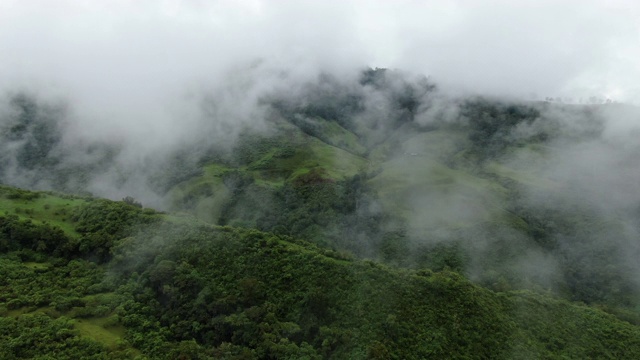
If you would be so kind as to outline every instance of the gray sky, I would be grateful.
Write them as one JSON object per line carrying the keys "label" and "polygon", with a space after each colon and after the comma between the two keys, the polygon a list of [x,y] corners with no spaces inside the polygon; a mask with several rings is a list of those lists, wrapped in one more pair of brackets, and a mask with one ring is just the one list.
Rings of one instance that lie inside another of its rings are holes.
{"label": "gray sky", "polygon": [[18,86],[48,91],[81,100],[79,106],[105,109],[130,108],[146,114],[151,106],[172,97],[183,96],[191,89],[218,82],[229,69],[248,66],[259,58],[274,68],[284,68],[299,76],[311,76],[321,69],[347,74],[355,68],[364,66],[396,68],[428,75],[447,89],[506,95],[584,97],[595,95],[621,101],[640,103],[640,3],[632,0],[582,1],[486,1],[482,0],[434,1],[284,1],[248,0],[236,1],[140,1],[0,0],[0,89]]}

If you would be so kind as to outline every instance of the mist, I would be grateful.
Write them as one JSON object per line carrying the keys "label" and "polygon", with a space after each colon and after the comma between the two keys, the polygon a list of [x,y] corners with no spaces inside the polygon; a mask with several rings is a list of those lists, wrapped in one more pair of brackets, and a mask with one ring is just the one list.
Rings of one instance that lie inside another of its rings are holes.
{"label": "mist", "polygon": [[[137,154],[151,153],[198,134],[206,116],[209,120],[209,130],[214,134],[237,133],[236,126],[259,126],[264,115],[257,99],[275,87],[295,91],[296,86],[327,72],[340,78],[356,76],[356,71],[370,66],[397,69],[429,76],[446,92],[543,98],[547,96],[612,98],[617,101],[638,102],[640,92],[633,79],[640,75],[640,67],[631,60],[640,56],[637,19],[640,9],[631,2],[521,2],[517,6],[501,1],[399,2],[272,2],[268,1],[212,2],[189,1],[82,3],[63,1],[53,5],[42,1],[3,1],[0,7],[0,92],[27,91],[45,99],[63,99],[70,107],[71,126],[79,138],[102,141],[116,139],[135,145]],[[205,98],[216,104],[203,110]],[[226,125],[211,125],[213,117]]]}
{"label": "mist", "polygon": [[5,1],[0,6],[0,49],[4,55],[0,67],[4,85],[32,86],[80,98],[83,104],[94,111],[126,107],[133,117],[137,108],[153,109],[155,104],[179,97],[199,84],[217,83],[235,65],[261,60],[302,77],[312,76],[319,70],[343,74],[363,66],[395,68],[433,76],[438,82],[458,91],[545,96],[608,96],[619,101],[637,101],[638,88],[632,80],[640,71],[634,60],[638,55],[638,6],[631,1],[545,2],[462,1],[346,2],[278,1],[205,2],[189,1],[82,3],[63,1],[54,5],[41,1]]}
{"label": "mist", "polygon": [[[29,188],[87,193],[118,200],[131,195],[148,207],[172,208],[167,193],[174,185],[201,173],[203,161],[232,153],[245,133],[269,136],[292,113],[301,124],[313,125],[317,118],[294,112],[310,104],[339,102],[343,98],[355,99],[343,115],[348,118],[366,150],[349,149],[370,161],[361,173],[382,173],[369,179],[373,185],[410,184],[410,189],[384,192],[357,211],[369,216],[396,211],[408,220],[382,222],[381,230],[390,232],[407,225],[406,239],[415,248],[455,244],[466,237],[469,253],[466,270],[471,277],[486,282],[495,265],[482,261],[498,249],[511,245],[513,277],[556,289],[562,261],[543,246],[528,248],[524,245],[533,235],[514,229],[496,231],[493,219],[514,209],[502,207],[514,190],[485,174],[499,166],[521,172],[523,185],[511,207],[566,214],[578,209],[583,216],[617,223],[608,227],[589,227],[588,244],[615,235],[612,254],[639,276],[640,270],[633,262],[637,246],[640,175],[638,129],[640,34],[640,6],[630,1],[551,2],[463,1],[342,2],[280,1],[203,2],[199,1],[118,1],[107,4],[7,0],[0,2],[0,108],[2,182]],[[501,103],[533,107],[537,114],[498,135],[501,140],[518,150],[491,149],[454,129],[474,126],[478,114],[470,115],[466,103],[480,96]],[[550,242],[586,268],[594,259],[565,228]],[[363,255],[376,254],[382,240],[367,240],[363,232],[354,231]],[[364,81],[368,70],[388,68],[385,76]],[[35,150],[46,162],[21,167]],[[549,137],[540,147],[518,147],[519,143]],[[611,104],[583,106],[588,98],[609,99]],[[568,103],[554,107],[540,101],[551,97]],[[427,131],[447,126],[449,139]],[[471,145],[477,154],[456,155]],[[407,93],[414,103],[397,105]],[[405,202],[399,209],[392,207],[397,198]],[[417,140],[411,136],[422,131],[428,134]],[[386,176],[393,170],[402,176]]]}

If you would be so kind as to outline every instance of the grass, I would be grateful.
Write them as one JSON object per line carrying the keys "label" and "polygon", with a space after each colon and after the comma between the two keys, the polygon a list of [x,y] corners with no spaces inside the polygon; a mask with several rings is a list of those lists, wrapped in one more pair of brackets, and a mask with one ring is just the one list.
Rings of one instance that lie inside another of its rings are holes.
{"label": "grass", "polygon": [[215,163],[211,163],[203,167],[204,173],[204,177],[209,178],[219,177],[223,175],[232,169],[226,166],[219,164]]}
{"label": "grass", "polygon": [[102,344],[111,349],[114,349],[120,345],[124,339],[126,328],[121,325],[114,325],[112,317],[106,316],[108,317],[99,317],[79,319],[75,319],[74,323],[74,327],[79,331],[81,336],[90,338]]}
{"label": "grass", "polygon": [[47,262],[42,263],[36,262],[23,262],[23,265],[31,269],[38,270],[46,270],[50,268],[51,266],[51,264]]}
{"label": "grass", "polygon": [[220,216],[221,207],[229,198],[232,195],[223,182],[222,176],[231,169],[220,164],[213,163],[205,166],[203,175],[188,180],[179,184],[170,190],[168,196],[174,209],[179,209],[186,207],[192,209],[192,212],[198,219],[209,222],[215,222]]}
{"label": "grass", "polygon": [[[435,131],[421,132],[408,128],[402,128],[373,150],[370,158],[376,158],[376,165],[383,171],[370,181],[378,193],[384,206],[388,211],[412,222],[417,228],[463,227],[486,221],[504,212],[502,201],[507,192],[498,182],[477,177],[465,171],[450,168],[444,164],[455,158],[462,148],[469,144],[465,134],[453,128],[444,128]],[[203,174],[184,182],[173,188],[170,193],[175,209],[187,209],[203,221],[214,223],[220,218],[223,207],[232,195],[223,182],[223,175],[230,171],[238,171],[253,178],[256,185],[268,192],[278,189],[288,182],[315,169],[322,169],[325,177],[337,180],[348,178],[362,172],[371,172],[372,160],[354,153],[365,152],[355,135],[331,121],[321,121],[326,130],[324,140],[305,134],[299,129],[289,126],[286,148],[277,141],[267,142],[251,163],[234,168],[217,163],[211,163],[203,167]],[[390,158],[388,149],[397,146],[393,144],[400,144],[399,155]],[[338,143],[340,138],[348,145],[336,146],[329,143]],[[498,164],[492,170],[498,171]]]}
{"label": "grass", "polygon": [[369,182],[376,189],[387,212],[398,215],[407,221],[409,226],[415,228],[435,228],[446,227],[455,228],[469,226],[489,220],[502,212],[502,204],[507,191],[497,183],[477,177],[463,171],[450,168],[427,156],[415,156],[406,155],[397,157],[382,164],[383,171]]}
{"label": "grass", "polygon": [[[118,324],[111,314],[110,316],[83,318],[79,318],[73,319],[74,328],[78,330],[80,336],[89,338],[102,344],[108,348],[113,349],[123,346],[126,328],[122,325]],[[22,307],[22,308],[6,311],[5,316],[14,317],[18,317],[27,314],[41,313],[56,318],[62,315],[51,307],[32,308],[30,307]],[[135,352],[137,350],[130,348]]]}
{"label": "grass", "polygon": [[508,166],[491,160],[485,167],[486,170],[498,176],[499,177],[508,179],[530,187],[542,188],[548,190],[558,189],[558,185],[552,181],[541,176],[528,172],[516,170]]}
{"label": "grass", "polygon": [[[383,171],[371,180],[370,184],[375,188],[387,212],[394,214],[407,221],[407,225],[415,229],[454,229],[472,226],[487,222],[498,222],[513,221],[513,217],[505,209],[510,194],[508,189],[503,186],[503,180],[514,181],[525,186],[552,189],[558,188],[554,182],[530,171],[525,161],[518,161],[514,164],[494,160],[486,163],[482,168],[483,175],[476,175],[473,168],[465,166],[459,167],[448,166],[447,164],[464,164],[465,148],[469,148],[469,141],[465,133],[453,128],[444,127],[438,130],[425,132],[405,132],[387,141],[400,143],[399,151],[377,164]],[[525,158],[530,152],[540,152],[545,150],[536,145],[510,149],[510,158],[516,159]],[[378,158],[382,158],[383,149],[376,149]],[[383,143],[380,148],[388,147],[389,144]]]}
{"label": "grass", "polygon": [[362,155],[366,153],[366,149],[359,141],[357,136],[344,128],[334,121],[323,121],[323,132],[327,138],[327,143],[340,148],[352,154]]}
{"label": "grass", "polygon": [[22,197],[18,194],[19,190],[12,191],[5,187],[0,187],[0,196],[5,195],[0,204],[0,215],[16,215],[22,219],[29,219],[36,223],[40,224],[47,223],[51,225],[59,227],[70,237],[77,237],[81,236],[75,230],[75,225],[68,219],[76,208],[86,203],[86,199],[66,196],[62,197],[47,193],[42,192],[36,193],[37,197]]}
{"label": "grass", "polygon": [[361,156],[353,154],[341,148],[324,142],[314,137],[298,134],[301,138],[293,153],[286,157],[278,157],[279,150],[275,148],[267,152],[259,159],[239,170],[249,170],[256,180],[268,186],[280,186],[286,181],[307,173],[313,169],[322,168],[331,179],[339,180],[352,176],[365,169],[368,164],[367,160]]}
{"label": "grass", "polygon": [[313,154],[318,167],[324,168],[333,179],[342,179],[356,175],[358,173],[366,170],[368,166],[368,160],[360,156],[355,155],[337,147],[325,144],[316,139],[311,139],[310,143]]}
{"label": "grass", "polygon": [[425,156],[442,161],[451,158],[465,146],[468,146],[468,141],[464,133],[450,129],[444,129],[440,130],[415,134],[401,144],[401,148],[403,152],[417,154],[417,156]]}
{"label": "grass", "polygon": [[231,198],[232,194],[223,181],[223,176],[230,171],[237,171],[254,179],[254,184],[268,192],[281,188],[286,182],[294,179],[315,169],[323,169],[324,176],[336,180],[341,180],[355,175],[368,169],[369,163],[367,159],[326,143],[316,138],[303,133],[298,129],[289,129],[291,133],[290,140],[286,147],[280,147],[278,142],[272,142],[250,163],[235,168],[216,163],[211,163],[204,166],[202,175],[194,177],[175,186],[168,193],[172,210],[187,210],[201,220],[211,223],[216,223],[221,216],[224,206]]}

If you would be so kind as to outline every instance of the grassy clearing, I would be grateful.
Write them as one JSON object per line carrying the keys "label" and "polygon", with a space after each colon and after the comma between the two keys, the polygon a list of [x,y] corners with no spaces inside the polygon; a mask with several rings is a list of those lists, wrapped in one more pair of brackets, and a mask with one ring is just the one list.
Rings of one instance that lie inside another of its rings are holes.
{"label": "grassy clearing", "polygon": [[524,146],[509,148],[505,155],[495,160],[488,162],[485,166],[485,170],[494,174],[501,178],[516,182],[526,186],[546,190],[556,191],[560,190],[560,186],[546,170],[550,154],[552,148],[538,144],[528,144]]}
{"label": "grassy clearing", "polygon": [[232,194],[223,181],[224,175],[231,171],[237,171],[254,179],[254,183],[268,192],[282,187],[286,182],[315,169],[322,169],[324,176],[338,181],[355,175],[360,172],[367,170],[369,163],[367,159],[326,143],[315,138],[304,134],[298,130],[292,134],[292,143],[284,147],[269,144],[264,151],[257,156],[253,155],[255,160],[245,165],[234,168],[215,163],[204,166],[203,174],[181,183],[174,187],[169,193],[173,209],[187,209],[202,220],[215,223],[220,217],[223,206],[231,199]]}
{"label": "grassy clearing", "polygon": [[280,184],[286,180],[290,180],[307,173],[315,169],[324,169],[326,176],[336,180],[341,180],[355,175],[358,173],[367,169],[369,163],[367,159],[361,156],[355,155],[338,147],[326,143],[313,137],[305,136],[305,143],[297,148],[292,156],[285,158],[277,158],[272,161],[268,170],[263,170],[260,174],[261,179],[269,182],[273,184]]}
{"label": "grassy clearing", "polygon": [[60,227],[68,236],[75,237],[79,237],[79,235],[75,230],[75,225],[70,221],[70,216],[76,208],[86,203],[87,199],[68,197],[70,196],[61,197],[47,193],[30,193],[35,196],[20,196],[20,190],[9,190],[3,186],[0,190],[0,197],[2,197],[2,201],[0,201],[0,214],[9,215],[16,215],[23,219],[29,219],[38,224],[47,223],[51,225]]}
{"label": "grassy clearing", "polygon": [[267,136],[258,134],[250,135],[238,144],[236,151],[237,158],[233,160],[241,165],[231,166],[215,163],[204,165],[202,174],[174,186],[168,193],[171,210],[186,210],[196,215],[199,219],[214,223],[220,218],[222,209],[231,199],[232,194],[223,181],[225,174],[232,172],[239,172],[241,176],[248,176],[253,179],[254,184],[268,192],[281,188],[286,182],[316,169],[322,169],[323,176],[336,180],[341,180],[355,175],[360,172],[369,170],[369,160],[356,154],[363,153],[367,150],[359,143],[356,136],[333,121],[321,120],[323,140],[306,134],[299,128],[285,121],[274,123],[278,129],[277,133]]}
{"label": "grassy clearing", "polygon": [[494,161],[492,161],[485,166],[486,170],[502,178],[508,179],[530,187],[543,188],[541,189],[551,190],[558,189],[558,185],[552,181],[544,178],[537,174],[530,172],[519,171],[507,166]]}
{"label": "grassy clearing", "polygon": [[123,343],[126,329],[123,325],[113,324],[113,319],[110,317],[96,317],[94,318],[75,319],[74,323],[74,327],[79,331],[81,336],[90,338],[102,344],[111,349],[115,349]]}
{"label": "grassy clearing", "polygon": [[369,164],[368,160],[360,156],[354,155],[337,147],[325,144],[316,139],[312,139],[310,143],[314,158],[318,165],[317,166],[325,169],[330,177],[337,179],[342,179],[356,175],[358,173],[366,170]]}
{"label": "grassy clearing", "polygon": [[502,204],[507,191],[497,183],[477,177],[462,171],[452,169],[426,156],[418,156],[405,155],[393,159],[382,164],[382,172],[369,182],[377,191],[383,204],[389,213],[396,214],[408,221],[408,226],[420,228],[458,227],[471,226],[479,222],[488,221],[496,215],[502,212]]}
{"label": "grassy clearing", "polygon": [[250,172],[255,179],[256,184],[262,187],[271,188],[278,188],[282,187],[285,183],[285,179],[268,179],[262,178],[262,174],[259,172]]}
{"label": "grassy clearing", "polygon": [[46,262],[42,263],[38,262],[23,262],[22,264],[27,267],[34,270],[46,270],[50,268],[51,266],[51,264]]}
{"label": "grassy clearing", "polygon": [[[392,143],[400,143],[399,150],[378,165],[383,171],[369,182],[376,190],[387,212],[403,218],[409,227],[414,229],[429,230],[445,228],[450,229],[473,226],[479,223],[490,221],[505,215],[503,208],[508,191],[497,182],[476,176],[466,171],[452,168],[446,165],[450,161],[454,164],[456,158],[468,143],[466,135],[455,129],[443,128],[435,131],[421,132],[405,131],[380,146],[384,147]],[[383,150],[377,149],[380,153],[375,156],[381,159]]]}
{"label": "grassy clearing", "polygon": [[218,178],[220,177],[232,169],[226,166],[219,164],[215,163],[211,163],[203,167],[204,171],[204,177],[207,178]]}
{"label": "grassy clearing", "polygon": [[363,154],[367,151],[358,141],[356,136],[333,121],[318,120],[318,122],[322,127],[323,140],[303,133],[300,129],[285,123],[287,136],[282,139],[286,144],[277,144],[263,153],[261,157],[240,170],[248,170],[255,176],[256,180],[267,186],[281,186],[285,180],[294,178],[317,168],[322,168],[326,170],[328,176],[337,180],[352,176],[366,168],[368,160],[357,154]]}
{"label": "grassy clearing", "polygon": [[223,204],[228,200],[231,195],[229,191],[223,183],[222,176],[231,169],[220,164],[212,163],[204,167],[203,175],[188,180],[174,187],[168,194],[170,200],[171,206],[175,209],[189,208],[198,219],[209,222],[215,222],[220,216],[220,212]]}
{"label": "grassy clearing", "polygon": [[334,121],[323,121],[323,133],[327,138],[327,143],[342,149],[353,154],[362,155],[366,153],[366,149],[359,141],[357,136],[344,128]]}
{"label": "grassy clearing", "polygon": [[[88,338],[100,343],[111,350],[118,348],[127,347],[124,339],[126,328],[118,323],[112,316],[105,316],[103,317],[79,318],[73,319],[73,327],[78,330],[80,336]],[[27,314],[44,314],[56,319],[62,315],[51,307],[32,308],[24,307],[18,309],[10,310],[5,312],[5,316],[17,318]],[[129,347],[131,351],[140,353],[136,350]]]}

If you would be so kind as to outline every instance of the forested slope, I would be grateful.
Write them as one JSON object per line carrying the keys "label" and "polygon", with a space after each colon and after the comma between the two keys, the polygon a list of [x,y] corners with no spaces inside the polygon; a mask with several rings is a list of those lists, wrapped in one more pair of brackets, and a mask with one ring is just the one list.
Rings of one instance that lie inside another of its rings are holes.
{"label": "forested slope", "polygon": [[[1,201],[5,213],[0,217],[1,273],[0,293],[2,358],[173,358],[399,358],[505,358],[635,358],[640,356],[640,328],[595,308],[569,303],[550,294],[522,291],[495,292],[478,286],[452,270],[406,269],[356,259],[348,253],[324,249],[304,240],[247,229],[207,225],[189,217],[178,217],[141,208],[136,204],[32,192],[3,187]],[[58,221],[67,225],[67,232],[49,221],[54,214],[67,214]]]}

